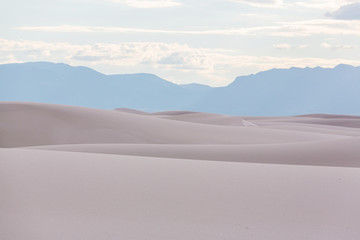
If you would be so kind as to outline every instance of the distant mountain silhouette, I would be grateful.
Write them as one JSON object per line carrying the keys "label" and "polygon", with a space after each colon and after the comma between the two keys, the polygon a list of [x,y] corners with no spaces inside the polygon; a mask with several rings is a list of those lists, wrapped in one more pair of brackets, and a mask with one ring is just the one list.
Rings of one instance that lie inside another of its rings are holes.
{"label": "distant mountain silhouette", "polygon": [[189,89],[177,85],[151,74],[143,74],[145,73],[133,74],[105,75],[85,67],[74,67],[64,64],[58,64],[43,62],[38,62],[34,63],[14,64],[0,65],[0,101],[24,101],[53,103],[110,109],[113,108],[132,108],[147,111],[161,111],[165,109],[177,109],[189,104],[198,99],[199,96]]}
{"label": "distant mountain silhouette", "polygon": [[347,65],[339,65],[334,68],[304,68],[274,69],[247,76],[237,77],[235,81],[226,87],[215,89],[210,95],[203,98],[198,102],[193,105],[193,110],[200,110],[226,114],[255,115],[292,115],[316,113],[351,114],[360,115],[360,67],[355,67]]}
{"label": "distant mountain silhouette", "polygon": [[151,74],[130,74],[105,75],[85,67],[74,67],[64,64],[58,64],[42,62],[34,63],[12,64],[0,65],[0,101],[24,101],[53,103],[109,109],[118,108],[130,108],[147,111],[185,110],[238,115],[269,115],[274,116],[319,113],[344,114],[360,115],[360,68],[347,65],[339,65],[334,68],[304,68],[274,69],[247,76],[238,77],[234,82],[225,87],[211,87],[199,84],[193,84],[177,85]]}

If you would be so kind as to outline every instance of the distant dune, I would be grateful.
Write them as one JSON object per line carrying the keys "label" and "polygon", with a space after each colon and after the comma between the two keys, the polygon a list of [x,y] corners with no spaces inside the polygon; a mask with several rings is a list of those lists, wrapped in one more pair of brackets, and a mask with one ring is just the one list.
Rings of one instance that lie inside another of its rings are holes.
{"label": "distant dune", "polygon": [[260,144],[317,141],[342,138],[334,134],[314,133],[286,130],[276,130],[264,128],[252,127],[220,126],[182,121],[176,121],[150,116],[122,112],[111,110],[104,110],[48,104],[1,102],[0,106],[1,118],[1,132],[0,147],[17,147],[43,145],[94,143],[158,143],[169,144],[174,143],[181,144]]}
{"label": "distant dune", "polygon": [[127,239],[141,240],[148,239],[179,239],[216,240],[220,239],[319,240],[358,240],[360,236],[358,207],[360,200],[360,117],[352,116],[315,114],[289,117],[230,116],[200,112],[172,111],[149,113],[123,108],[104,110],[63,105],[22,102],[0,102],[0,240]]}

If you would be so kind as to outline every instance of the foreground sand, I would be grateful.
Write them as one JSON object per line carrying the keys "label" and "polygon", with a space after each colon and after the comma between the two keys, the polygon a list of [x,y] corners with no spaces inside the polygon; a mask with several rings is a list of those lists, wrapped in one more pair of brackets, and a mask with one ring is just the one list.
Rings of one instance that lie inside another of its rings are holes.
{"label": "foreground sand", "polygon": [[360,203],[360,118],[348,116],[313,115],[281,118],[233,117],[202,113],[180,112],[169,112],[150,114],[120,109],[109,111],[57,105],[0,102],[0,235],[0,239],[8,240],[77,239],[241,239],[359,239]]}
{"label": "foreground sand", "polygon": [[301,239],[359,239],[360,233],[359,225],[360,219],[359,205],[360,199],[359,187],[360,181],[360,168],[323,167],[205,161],[95,154],[10,149],[4,149],[0,151],[1,160],[1,229],[2,239],[34,239],[38,240],[59,239],[195,239],[203,240],[232,239],[272,239],[276,240]]}

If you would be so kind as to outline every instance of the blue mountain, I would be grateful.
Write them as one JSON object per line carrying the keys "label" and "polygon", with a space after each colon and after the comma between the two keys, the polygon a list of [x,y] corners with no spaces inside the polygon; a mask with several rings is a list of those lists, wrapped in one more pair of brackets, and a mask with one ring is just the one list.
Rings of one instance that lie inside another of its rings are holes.
{"label": "blue mountain", "polygon": [[75,67],[64,64],[59,64],[44,62],[36,62],[34,63],[10,64],[0,65],[0,101],[24,101],[53,103],[109,109],[116,108],[130,108],[147,111],[186,110],[237,115],[261,115],[274,116],[319,113],[360,115],[360,68],[347,65],[339,65],[334,68],[304,68],[274,69],[251,75],[238,77],[229,85],[225,87],[213,87],[197,84],[177,85],[151,74],[128,74],[106,75],[85,67]]}
{"label": "blue mountain", "polygon": [[204,97],[198,102],[193,105],[194,109],[199,110],[220,113],[235,115],[264,115],[271,116],[292,115],[316,113],[347,114],[360,115],[360,67],[355,67],[347,65],[339,65],[334,68],[304,68],[274,69],[247,76],[237,77],[235,81],[226,87],[218,88],[209,95]]}
{"label": "blue mountain", "polygon": [[177,109],[189,104],[198,99],[199,96],[186,87],[182,87],[151,74],[140,73],[134,74],[105,75],[86,67],[74,67],[64,64],[57,64],[45,62],[38,62],[34,63],[12,64],[0,65],[0,101],[20,101],[41,102],[81,106],[107,109],[116,108],[132,108],[147,111],[161,111],[165,109]]}

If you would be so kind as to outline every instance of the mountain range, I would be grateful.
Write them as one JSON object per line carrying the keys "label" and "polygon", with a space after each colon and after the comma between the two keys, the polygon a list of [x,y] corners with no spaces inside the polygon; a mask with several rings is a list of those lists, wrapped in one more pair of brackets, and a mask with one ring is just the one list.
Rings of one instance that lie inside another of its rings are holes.
{"label": "mountain range", "polygon": [[360,67],[341,64],[333,68],[305,68],[273,69],[246,76],[237,77],[232,83],[224,87],[214,87],[198,84],[189,84],[181,85],[172,83],[152,74],[145,73],[106,75],[86,67],[75,67],[60,63],[37,62],[29,63],[7,64],[0,65],[0,101],[14,101],[39,102],[81,106],[106,109],[121,108],[128,108],[151,112],[173,110],[197,111],[233,115],[276,116],[296,115],[318,113],[360,115]]}

